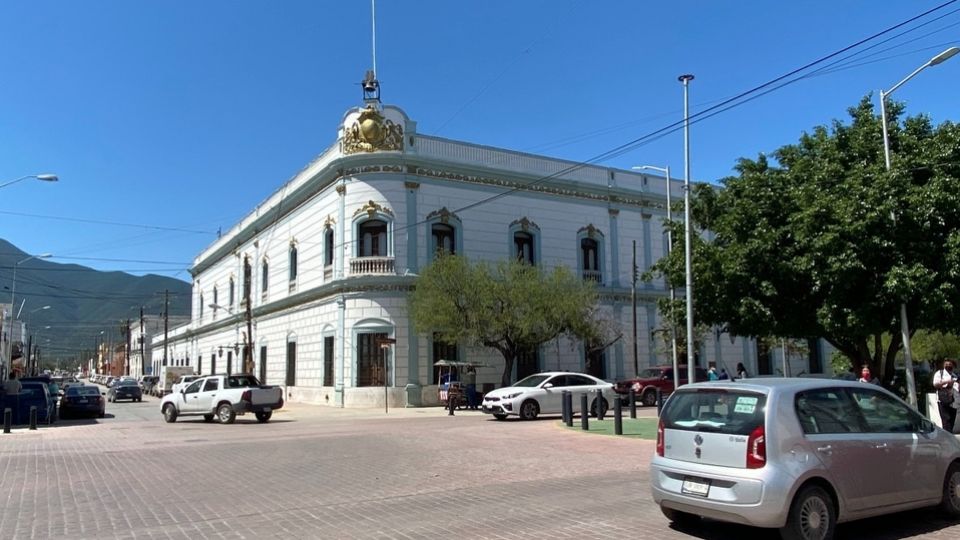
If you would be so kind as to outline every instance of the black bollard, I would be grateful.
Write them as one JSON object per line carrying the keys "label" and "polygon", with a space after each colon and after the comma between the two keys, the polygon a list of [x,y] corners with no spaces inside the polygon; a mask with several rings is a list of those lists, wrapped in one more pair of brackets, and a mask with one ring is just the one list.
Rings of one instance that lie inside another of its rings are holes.
{"label": "black bollard", "polygon": [[630,414],[630,418],[634,419],[637,418],[636,399],[636,392],[632,387],[629,392],[629,400]]}
{"label": "black bollard", "polygon": [[616,435],[623,435],[622,422],[622,403],[620,399],[616,399],[614,406],[614,429]]}
{"label": "black bollard", "polygon": [[29,414],[29,430],[37,430],[37,410],[36,406],[31,406]]}
{"label": "black bollard", "polygon": [[656,390],[656,398],[657,414],[659,418],[663,405],[663,399],[662,390],[658,387]]}
{"label": "black bollard", "polygon": [[569,391],[563,390],[561,396],[561,404],[562,420],[565,425],[569,425],[568,420],[570,414],[570,410],[568,409],[567,396],[569,393]]}
{"label": "black bollard", "polygon": [[454,416],[455,399],[453,395],[452,394],[448,394],[448,416]]}
{"label": "black bollard", "polygon": [[572,397],[572,393],[568,391],[565,391],[563,397],[564,402],[567,413],[565,420],[566,426],[572,427],[573,423]]}
{"label": "black bollard", "polygon": [[5,408],[3,418],[3,433],[7,434],[11,432],[12,418],[12,408]]}
{"label": "black bollard", "polygon": [[604,399],[602,392],[599,388],[596,392],[597,396],[595,401],[596,405],[596,417],[598,421],[602,421],[604,419],[605,409],[603,405]]}
{"label": "black bollard", "polygon": [[582,393],[581,396],[581,430],[589,430],[589,418],[588,397],[586,393]]}

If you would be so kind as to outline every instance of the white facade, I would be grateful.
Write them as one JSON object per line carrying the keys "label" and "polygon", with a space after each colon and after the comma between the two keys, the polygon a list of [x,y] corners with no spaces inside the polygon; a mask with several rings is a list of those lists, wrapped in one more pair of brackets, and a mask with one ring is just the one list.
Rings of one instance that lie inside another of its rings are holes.
{"label": "white facade", "polygon": [[[609,316],[619,323],[625,336],[607,351],[601,375],[610,380],[634,375],[630,293],[632,241],[637,241],[637,262],[641,273],[666,253],[665,220],[666,187],[664,178],[623,170],[599,167],[417,134],[416,125],[396,106],[353,109],[346,114],[335,143],[194,259],[191,322],[171,332],[167,348],[203,373],[250,369],[267,383],[285,386],[285,399],[340,406],[383,405],[384,391],[382,374],[384,359],[373,339],[384,336],[397,340],[386,356],[386,393],[392,406],[415,406],[438,402],[433,363],[436,359],[431,336],[414,334],[407,312],[408,294],[419,270],[428,264],[434,252],[434,225],[452,228],[456,252],[475,260],[499,261],[514,254],[516,237],[529,238],[533,261],[544,268],[565,265],[589,278],[599,278],[601,302]],[[638,368],[669,363],[670,355],[656,350],[651,331],[660,325],[655,301],[667,294],[662,282],[638,284]],[[546,369],[584,370],[583,346],[560,339],[542,346],[534,363],[518,366],[515,375]],[[701,363],[717,361],[731,372],[741,360],[757,371],[746,353],[751,341],[721,335],[700,350]],[[477,385],[499,383],[503,360],[495,350],[457,346],[459,360],[479,360],[493,366],[478,370]],[[595,241],[598,267],[584,259],[581,241]],[[241,366],[249,327],[253,338],[253,366]],[[153,339],[154,366],[164,346],[162,335]],[[682,194],[681,184],[675,181],[671,192]],[[246,304],[245,286],[249,286],[251,305]],[[484,202],[510,189],[511,194]]]}

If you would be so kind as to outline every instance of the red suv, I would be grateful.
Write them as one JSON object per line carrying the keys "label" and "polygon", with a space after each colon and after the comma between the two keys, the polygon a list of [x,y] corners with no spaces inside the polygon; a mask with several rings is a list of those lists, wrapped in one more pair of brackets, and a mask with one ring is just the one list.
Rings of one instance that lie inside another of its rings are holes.
{"label": "red suv", "polygon": [[[656,406],[656,389],[660,389],[664,397],[670,394],[674,389],[674,378],[672,366],[660,366],[641,369],[638,378],[628,379],[616,382],[614,388],[621,397],[624,403],[629,404],[629,390],[633,387],[637,400],[645,406]],[[695,370],[695,382],[702,382],[708,380],[707,372],[698,366]],[[680,366],[680,385],[686,384],[688,371],[686,366]]]}

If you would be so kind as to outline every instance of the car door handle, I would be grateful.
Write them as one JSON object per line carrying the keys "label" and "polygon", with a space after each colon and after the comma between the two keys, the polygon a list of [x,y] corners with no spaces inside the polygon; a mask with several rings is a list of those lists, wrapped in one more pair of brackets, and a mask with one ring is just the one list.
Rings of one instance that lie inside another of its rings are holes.
{"label": "car door handle", "polygon": [[876,449],[886,449],[888,448],[888,444],[886,443],[878,443],[880,444],[875,444],[874,447]]}
{"label": "car door handle", "polygon": [[825,446],[819,447],[818,446],[817,451],[828,455],[832,454],[832,447],[831,445],[827,445]]}

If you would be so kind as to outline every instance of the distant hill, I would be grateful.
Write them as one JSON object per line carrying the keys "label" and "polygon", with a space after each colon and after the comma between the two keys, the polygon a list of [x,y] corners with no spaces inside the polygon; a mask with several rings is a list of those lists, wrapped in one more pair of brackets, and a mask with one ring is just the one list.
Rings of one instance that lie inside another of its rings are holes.
{"label": "distant hill", "polygon": [[[44,359],[59,357],[65,359],[76,358],[80,350],[93,350],[95,340],[101,337],[100,332],[116,341],[122,340],[121,321],[137,320],[142,305],[145,315],[160,315],[163,311],[165,289],[170,291],[169,316],[190,316],[191,284],[177,279],[156,275],[135,276],[124,272],[105,272],[74,264],[61,264],[45,259],[34,259],[18,265],[16,275],[16,312],[25,298],[20,318],[33,327],[27,332],[40,340],[42,348],[47,338],[52,340],[42,352]],[[31,255],[0,238],[0,303],[10,303],[13,264]],[[49,305],[49,310],[37,309]]]}

